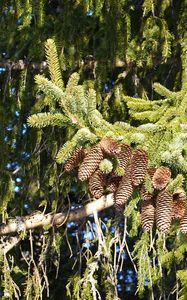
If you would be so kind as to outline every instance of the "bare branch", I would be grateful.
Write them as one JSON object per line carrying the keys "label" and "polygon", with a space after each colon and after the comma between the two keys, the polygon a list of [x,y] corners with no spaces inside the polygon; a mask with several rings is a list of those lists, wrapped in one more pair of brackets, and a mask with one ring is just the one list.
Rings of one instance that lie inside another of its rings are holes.
{"label": "bare branch", "polygon": [[54,226],[58,225],[62,225],[64,222],[69,221],[75,221],[86,217],[90,215],[94,212],[98,212],[110,207],[114,204],[114,199],[113,194],[110,194],[106,196],[103,196],[99,199],[91,202],[86,205],[83,207],[73,211],[70,211],[68,215],[67,216],[67,212],[59,213],[52,214],[52,213],[46,215],[42,213],[38,212],[32,215],[26,216],[22,218],[18,217],[14,220],[8,224],[2,224],[0,227],[0,236],[11,234],[18,232],[21,230],[26,230],[33,229],[37,227],[42,227],[48,225]]}
{"label": "bare branch", "polygon": [[6,236],[0,238],[0,256],[2,253],[5,254],[8,252],[14,247],[21,241],[21,238],[17,235],[15,236],[8,236],[4,237]]}
{"label": "bare branch", "polygon": [[5,61],[0,61],[0,68],[4,68],[8,70],[10,69],[13,70],[23,70],[27,68],[39,70],[42,70],[47,68],[47,63],[46,61],[38,62],[30,62],[26,60],[19,60],[15,62],[13,61],[7,60],[3,60]]}
{"label": "bare branch", "polygon": [[[10,69],[13,70],[23,70],[27,68],[29,69],[42,70],[46,69],[47,67],[47,62],[45,61],[37,62],[33,62],[26,59],[21,59],[17,61],[12,61],[9,59],[5,59],[1,61],[0,62],[0,68],[4,68],[8,70]],[[113,66],[115,68],[121,68],[125,69],[125,70],[121,76],[125,78],[128,74],[131,69],[136,66],[136,62],[135,61],[131,61],[127,62],[119,59],[120,58],[116,58],[116,59]],[[102,63],[106,65],[107,61],[96,61],[92,55],[85,57],[83,61],[83,64],[86,69],[92,69],[97,66],[97,65]],[[178,62],[173,58],[168,58],[166,62],[163,63],[165,64],[175,64]],[[159,65],[164,62],[161,62],[163,61],[158,59],[154,61],[154,65]],[[75,65],[75,69],[79,66],[78,61]]]}

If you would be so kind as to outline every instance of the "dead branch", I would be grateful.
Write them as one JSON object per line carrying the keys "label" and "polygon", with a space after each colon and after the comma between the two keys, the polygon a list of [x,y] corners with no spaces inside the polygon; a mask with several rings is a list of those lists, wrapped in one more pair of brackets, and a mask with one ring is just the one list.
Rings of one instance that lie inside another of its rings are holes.
{"label": "dead branch", "polygon": [[0,238],[0,257],[3,253],[5,255],[7,253],[18,244],[21,240],[21,238],[17,235],[15,236],[4,236]]}
{"label": "dead branch", "polygon": [[[21,59],[17,61],[13,61],[10,59],[5,59],[1,61],[0,62],[0,68],[4,68],[8,70],[10,69],[13,70],[23,70],[27,68],[30,69],[39,70],[43,70],[47,68],[47,62],[45,61],[37,62],[33,62],[26,59]],[[132,68],[136,66],[136,65],[135,61],[131,61],[127,62],[119,59],[120,58],[116,58],[115,63],[114,61],[113,67],[120,68],[127,70],[127,74],[126,75],[125,71],[122,77],[125,77]],[[83,61],[83,65],[87,68],[92,69],[100,63],[106,64],[108,62],[106,61],[96,61],[93,56],[85,57]],[[175,59],[171,58],[169,58],[164,64],[169,64],[177,63]],[[154,65],[160,65],[162,62],[163,64],[162,60],[157,59],[157,61],[155,58]],[[79,67],[78,66],[78,63],[77,63],[75,68]]]}
{"label": "dead branch", "polygon": [[5,61],[0,61],[0,68],[4,68],[8,70],[10,69],[13,70],[23,70],[27,68],[38,70],[43,70],[47,68],[47,63],[46,61],[38,62],[30,62],[26,60],[19,60],[15,62],[10,60],[3,60]]}
{"label": "dead branch", "polygon": [[[26,60],[21,59],[17,61],[12,61],[9,59],[1,61],[0,62],[0,68],[4,68],[8,70],[10,69],[13,70],[23,70],[27,68],[30,69],[39,70],[43,70],[47,68],[47,63],[46,61],[38,62],[34,62]],[[119,68],[130,67],[128,66],[132,67],[134,64],[134,62],[130,62],[128,65],[127,63],[123,61],[118,59],[115,63],[115,67],[121,67]],[[86,56],[84,63],[86,68],[90,67],[90,61],[88,65],[87,61],[87,58]],[[94,67],[92,65],[95,64],[97,65],[97,63],[92,57],[92,60],[91,69]]]}
{"label": "dead branch", "polygon": [[19,232],[20,231],[32,229],[39,227],[42,227],[47,225],[54,226],[61,225],[68,221],[75,221],[86,217],[90,215],[94,212],[98,212],[110,207],[114,204],[114,199],[113,194],[110,194],[106,196],[102,196],[100,199],[92,201],[83,207],[73,211],[68,212],[56,213],[42,214],[44,213],[37,212],[34,214],[28,216],[22,217],[18,217],[9,223],[0,225],[0,236],[8,235]]}

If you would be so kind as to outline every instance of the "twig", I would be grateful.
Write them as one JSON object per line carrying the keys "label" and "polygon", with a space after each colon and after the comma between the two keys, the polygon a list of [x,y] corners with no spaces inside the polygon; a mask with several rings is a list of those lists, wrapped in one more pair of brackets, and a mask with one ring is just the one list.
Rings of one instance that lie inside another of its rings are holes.
{"label": "twig", "polygon": [[3,97],[2,102],[5,103],[7,90],[8,88],[9,81],[11,77],[11,74],[12,68],[10,65],[8,68],[8,74],[6,80],[4,89],[4,93]]}
{"label": "twig", "polygon": [[131,254],[127,243],[125,239],[124,243],[125,241],[126,250],[130,259],[131,262],[133,266],[136,273],[137,275],[138,271],[137,268],[134,262],[133,258]]}

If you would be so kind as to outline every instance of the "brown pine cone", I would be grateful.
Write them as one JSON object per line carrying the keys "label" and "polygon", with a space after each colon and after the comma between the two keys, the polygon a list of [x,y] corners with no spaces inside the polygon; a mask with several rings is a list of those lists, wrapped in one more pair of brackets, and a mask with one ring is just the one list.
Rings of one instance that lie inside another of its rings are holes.
{"label": "brown pine cone", "polygon": [[171,194],[164,190],[159,193],[156,199],[156,224],[159,230],[163,232],[167,232],[169,229],[171,221],[172,215],[172,201],[173,199]]}
{"label": "brown pine cone", "polygon": [[149,167],[147,170],[147,172],[151,178],[152,179],[156,171],[156,168],[154,167]]}
{"label": "brown pine cone", "polygon": [[127,166],[128,165],[132,155],[132,150],[130,146],[126,144],[122,144],[121,147],[121,151],[116,155],[119,161],[119,166],[123,168],[125,170]]}
{"label": "brown pine cone", "polygon": [[184,217],[185,209],[185,201],[181,200],[176,200],[172,202],[172,219],[182,219],[183,215]]}
{"label": "brown pine cone", "polygon": [[110,155],[115,155],[120,152],[121,148],[120,144],[116,143],[118,142],[109,137],[107,137],[103,138],[100,142],[100,146],[103,152]]}
{"label": "brown pine cone", "polygon": [[155,218],[155,209],[153,199],[152,200],[144,201],[141,202],[141,225],[143,230],[145,231],[149,231],[153,227]]}
{"label": "brown pine cone", "polygon": [[173,194],[173,198],[174,202],[176,200],[186,201],[186,193],[182,188],[178,188]]}
{"label": "brown pine cone", "polygon": [[134,186],[138,186],[139,184],[143,182],[145,175],[147,171],[148,157],[148,155],[146,151],[142,150],[139,149],[138,151],[137,149],[133,155],[131,163],[131,173],[132,183]]}
{"label": "brown pine cone", "polygon": [[110,177],[107,179],[106,186],[107,191],[112,193],[116,192],[117,189],[122,178],[123,177],[117,176],[112,176],[109,174],[108,176]]}
{"label": "brown pine cone", "polygon": [[67,172],[69,172],[75,168],[73,167],[75,167],[84,159],[85,155],[85,151],[83,147],[81,146],[79,147],[77,147],[72,154],[68,160],[67,158],[67,160],[64,164],[64,170]]}
{"label": "brown pine cone", "polygon": [[156,171],[153,176],[152,181],[154,188],[158,190],[163,190],[161,189],[165,188],[171,177],[171,172],[169,168],[167,167],[162,166],[160,167],[156,170]]}
{"label": "brown pine cone", "polygon": [[152,193],[146,191],[146,190],[144,185],[142,185],[140,192],[141,198],[143,201],[147,201],[152,199],[153,195]]}
{"label": "brown pine cone", "polygon": [[79,180],[84,181],[88,179],[96,170],[97,169],[100,162],[103,158],[103,154],[101,148],[99,144],[98,144],[94,146],[93,146],[87,154],[79,168],[78,175]]}
{"label": "brown pine cone", "polygon": [[98,199],[103,196],[105,183],[105,176],[99,169],[94,172],[94,173],[89,179],[89,190],[93,197],[97,199]]}
{"label": "brown pine cone", "polygon": [[117,211],[123,211],[125,205],[131,195],[132,195],[133,191],[133,187],[131,177],[130,175],[131,171],[131,166],[129,165],[126,170],[126,172],[124,176],[123,176],[121,180],[118,188],[115,195],[114,206],[115,207]]}
{"label": "brown pine cone", "polygon": [[187,210],[186,208],[184,215],[181,220],[180,223],[180,231],[183,233],[187,233]]}
{"label": "brown pine cone", "polygon": [[175,219],[181,219],[184,215],[185,211],[186,195],[185,191],[182,189],[177,189],[173,194],[172,212],[172,218]]}

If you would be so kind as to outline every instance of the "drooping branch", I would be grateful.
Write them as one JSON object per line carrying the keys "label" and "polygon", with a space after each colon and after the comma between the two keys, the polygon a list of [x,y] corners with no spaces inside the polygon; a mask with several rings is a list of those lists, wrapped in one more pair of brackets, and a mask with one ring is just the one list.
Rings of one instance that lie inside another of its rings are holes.
{"label": "drooping branch", "polygon": [[91,202],[89,203],[83,207],[69,212],[55,213],[50,213],[45,215],[42,213],[37,212],[35,214],[23,217],[18,217],[14,220],[8,224],[2,224],[0,227],[0,236],[9,235],[16,233],[22,230],[26,230],[33,229],[37,227],[42,227],[48,225],[52,226],[61,225],[68,221],[75,221],[86,217],[90,215],[94,212],[98,212],[110,207],[114,204],[114,199],[113,194],[110,194],[106,196],[103,196],[99,199]]}

